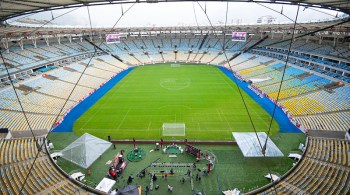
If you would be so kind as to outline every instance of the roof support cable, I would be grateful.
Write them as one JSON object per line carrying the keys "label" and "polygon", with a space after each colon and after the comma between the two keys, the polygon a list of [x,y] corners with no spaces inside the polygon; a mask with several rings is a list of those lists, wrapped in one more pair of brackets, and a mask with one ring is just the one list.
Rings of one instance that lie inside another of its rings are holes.
{"label": "roof support cable", "polygon": [[[20,192],[21,194],[23,190],[25,185],[34,166],[35,162],[38,157],[45,142],[41,142],[43,143],[40,145],[37,138],[36,138],[32,128],[30,124],[27,116],[24,110],[23,106],[16,90],[14,86],[13,81],[11,77],[8,69],[6,65],[5,58],[3,57],[3,53],[0,49],[0,52],[1,58],[4,63],[5,68],[7,72],[8,77],[13,88],[18,101],[25,118],[26,121],[29,127],[34,140],[38,151],[37,152],[29,170],[20,188]],[[27,36],[31,35],[49,23],[54,20],[63,16],[76,10],[80,8],[81,7],[76,7],[78,8],[75,8],[63,13],[55,18],[48,21],[41,25],[42,26],[37,27],[28,34]],[[14,44],[10,46],[9,45],[8,50],[16,44],[17,43],[12,43]],[[26,37],[22,37],[20,40],[20,41],[24,39]],[[56,119],[55,122],[57,119],[56,117]]]}
{"label": "roof support cable", "polygon": [[[321,28],[317,30],[311,31],[301,35],[293,37],[295,38],[293,39],[297,39],[310,35],[314,35],[316,33],[329,29],[336,27],[340,25],[342,25],[346,23],[349,23],[350,21],[350,17],[346,18],[346,20],[342,21],[332,25],[330,25],[326,27]],[[286,40],[277,41],[273,43],[268,44],[260,46],[260,48],[265,47],[267,47],[290,41],[292,39],[284,39]]]}
{"label": "roof support cable", "polygon": [[196,23],[197,27],[197,30],[199,26],[196,13],[195,6],[194,2],[192,2],[193,6],[193,10]]}
{"label": "roof support cable", "polygon": [[[78,9],[82,7],[77,7],[75,8],[70,10],[59,15],[53,19],[49,20],[43,24],[37,27],[34,27],[34,30],[30,31],[26,36],[20,38],[19,40],[8,47],[8,50],[17,44],[18,41],[20,41],[24,40],[28,37],[29,37],[42,28],[53,21],[61,17]],[[18,19],[14,21],[20,20]],[[28,15],[27,17],[29,17]],[[24,16],[23,18],[25,18]]]}
{"label": "roof support cable", "polygon": [[[101,46],[104,42],[103,40],[98,44],[90,42],[91,41],[86,40],[86,36],[84,39],[96,49],[98,49],[102,51],[103,53],[107,53],[114,58],[115,58],[120,61],[122,62],[123,61],[119,59],[114,55],[111,53],[113,52],[107,52],[101,48]],[[117,20],[110,30],[111,31],[113,31],[114,30],[116,26],[119,22],[125,15],[125,14],[131,10],[136,3],[134,3],[125,11],[123,11],[121,15]]]}
{"label": "roof support cable", "polygon": [[[74,90],[81,79],[87,68],[90,64],[94,56],[95,57],[96,55],[98,50],[103,43],[103,41],[101,41],[97,48],[97,44],[92,46],[94,46],[94,52],[89,59],[88,63],[85,67],[82,73],[77,81],[74,86],[74,87],[70,93],[68,97],[64,106],[62,106],[60,113],[60,115],[63,111],[64,107],[65,106],[67,102],[70,98]],[[111,29],[111,32],[119,22],[122,17],[136,4],[134,4],[126,10],[123,15],[120,16],[120,17]],[[93,35],[93,31],[92,26],[90,12],[87,5],[87,8],[89,16],[91,35]],[[55,122],[52,124],[51,128],[46,137],[48,137],[50,133],[51,133],[55,126]],[[57,115],[56,119],[55,121],[59,120],[58,119],[59,115]],[[105,52],[103,49],[102,52]],[[78,43],[77,43],[77,44],[81,45]]]}
{"label": "roof support cable", "polygon": [[282,86],[284,79],[290,54],[291,53],[291,49],[293,42],[296,29],[295,31],[295,29],[297,24],[297,20],[299,15],[300,6],[298,3],[297,11],[294,22],[294,24],[292,33],[292,37],[290,41],[289,46],[285,63],[279,87],[276,100],[274,104],[274,108],[273,111],[269,125],[269,128],[267,133],[267,137],[264,144],[265,148],[269,137],[269,136],[273,122],[275,116],[275,112],[277,107],[278,102],[280,93],[282,88]]}
{"label": "roof support cable", "polygon": [[[243,50],[231,57],[229,61],[225,48],[223,51],[223,55],[224,54],[229,67],[232,73],[236,86],[241,98],[245,108],[246,114],[247,112],[248,117],[253,129],[258,141],[260,147],[264,158],[266,157],[264,150],[264,147],[261,142],[258,136],[256,128],[253,121],[245,100],[243,96],[243,94],[239,86],[235,75],[231,65],[230,62],[231,61],[239,56],[244,53],[249,51],[259,44],[263,42],[267,37],[266,35],[264,38],[260,40],[255,44],[250,47]],[[226,31],[228,12],[229,2],[227,2],[226,11],[225,23],[225,27],[223,32],[224,38],[224,42],[225,44],[226,35]],[[214,34],[217,34],[213,25],[208,15],[204,11],[203,7],[197,2],[200,7],[205,14],[207,19],[209,22]],[[266,164],[267,169],[270,176],[272,175],[270,168],[268,164]],[[274,182],[272,182],[275,193],[277,194],[277,191]],[[222,48],[224,48],[222,44]]]}
{"label": "roof support cable", "polygon": [[[1,58],[3,62],[4,66],[6,70],[7,75],[15,94],[16,98],[21,109],[20,111],[22,112],[25,120],[28,126],[32,136],[36,144],[36,146],[39,146],[37,142],[37,140],[33,131],[33,129],[30,123],[27,115],[17,91],[14,85],[13,79],[12,79],[7,66],[5,60],[5,58],[3,56],[3,52],[0,48],[0,52]],[[40,149],[38,148],[37,148],[38,150]]]}
{"label": "roof support cable", "polygon": [[[257,2],[255,3],[261,6],[274,12],[278,13],[286,18],[292,22],[295,23],[296,21],[284,14],[283,13],[276,10],[263,4]],[[330,15],[334,17],[339,19],[341,21],[347,21],[346,18],[340,18],[336,16],[334,16],[325,12],[324,12],[314,9],[308,8],[315,11],[318,11],[325,14]],[[334,46],[335,47],[331,47],[336,51],[345,59],[347,59],[347,57]],[[297,24],[298,26],[304,29],[306,29],[308,28],[298,23]],[[316,33],[313,34],[313,35],[320,39],[322,38]],[[341,23],[343,24],[338,25],[336,26],[341,26],[345,23]],[[349,4],[350,0],[349,2],[346,4]],[[265,47],[267,46],[262,46]],[[320,30],[319,32],[321,32]]]}
{"label": "roof support cable", "polygon": [[[95,48],[94,46],[95,50],[93,54],[90,58],[87,65],[85,67],[70,93],[62,107],[56,117],[53,124],[52,124],[50,129],[46,137],[47,138],[54,128],[55,126],[55,124],[58,119],[60,115],[63,111],[65,106],[68,102],[75,89],[85,72],[87,68],[91,62],[93,58],[96,55],[97,51],[96,46]],[[35,162],[39,155],[39,152],[37,152],[29,170],[22,185],[20,189],[20,192],[21,194],[27,181],[31,172],[34,167]],[[112,31],[116,25],[117,25],[120,20],[125,14],[128,11],[135,5],[135,3],[121,16],[120,17],[114,25],[111,30]],[[86,6],[88,11],[89,18],[90,24],[91,36],[93,33],[91,21],[91,18],[88,6]],[[45,143],[44,141],[41,146],[41,149]],[[101,45],[103,42],[103,41],[99,44]],[[58,17],[54,18],[57,19]]]}
{"label": "roof support cable", "polygon": [[[55,124],[55,121],[57,121],[59,117],[64,110],[65,107],[74,91],[84,74],[87,69],[87,68],[91,62],[93,57],[95,56],[97,51],[95,47],[95,50],[93,54],[89,60],[88,64],[87,64],[82,72],[79,77],[77,81],[74,85],[73,88],[64,103],[57,115],[54,121],[54,124],[52,125],[50,130],[46,136],[46,139],[48,136],[52,131]],[[40,151],[38,151],[35,156],[35,157],[23,182],[20,189],[20,192],[21,194],[24,189],[24,187],[27,182],[28,179],[34,166],[36,161],[39,156]],[[90,7],[86,6],[88,13],[90,25],[90,30],[91,36],[93,32],[92,27],[91,19],[90,15],[89,8]],[[43,142],[42,142],[41,148],[47,143]]]}

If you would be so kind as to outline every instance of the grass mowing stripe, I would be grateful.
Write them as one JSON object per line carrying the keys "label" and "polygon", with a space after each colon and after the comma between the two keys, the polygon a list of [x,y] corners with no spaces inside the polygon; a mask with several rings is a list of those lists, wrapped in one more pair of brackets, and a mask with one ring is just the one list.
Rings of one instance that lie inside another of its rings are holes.
{"label": "grass mowing stripe", "polygon": [[[190,65],[186,64],[176,68],[172,68],[169,63],[160,65],[149,65],[136,68],[131,72],[107,93],[75,122],[73,130],[80,135],[87,132],[99,137],[104,138],[109,134],[115,139],[159,139],[161,135],[162,123],[172,123],[177,122],[186,124],[186,137],[175,137],[176,139],[217,140],[225,140],[232,137],[231,131],[253,131],[247,115],[244,110],[244,106],[235,84],[214,66],[202,65]],[[271,118],[266,111],[262,108],[245,93],[242,93],[245,99],[253,117],[253,121],[259,131],[267,131],[268,127],[266,120]],[[274,120],[272,134],[277,134],[278,130],[278,125]],[[163,137],[166,139],[172,139],[173,137]]]}

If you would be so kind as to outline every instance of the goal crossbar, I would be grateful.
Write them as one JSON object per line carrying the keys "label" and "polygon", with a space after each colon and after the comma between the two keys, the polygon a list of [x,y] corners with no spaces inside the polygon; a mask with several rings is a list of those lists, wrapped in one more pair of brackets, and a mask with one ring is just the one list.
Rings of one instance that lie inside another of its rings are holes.
{"label": "goal crossbar", "polygon": [[171,64],[171,67],[180,67],[182,65],[180,64]]}

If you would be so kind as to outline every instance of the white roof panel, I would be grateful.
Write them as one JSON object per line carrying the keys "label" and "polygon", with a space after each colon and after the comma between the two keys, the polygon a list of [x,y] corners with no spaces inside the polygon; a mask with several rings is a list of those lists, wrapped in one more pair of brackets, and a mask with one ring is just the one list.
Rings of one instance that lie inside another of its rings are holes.
{"label": "white roof panel", "polygon": [[[258,133],[250,132],[231,132],[234,137],[242,153],[245,157],[263,157],[262,148],[265,148],[265,156],[268,157],[282,157],[284,156],[282,152],[279,149],[272,141],[269,137],[266,141],[267,136],[268,135],[264,132],[256,132]],[[266,146],[267,147],[264,147],[265,143],[266,142]]]}

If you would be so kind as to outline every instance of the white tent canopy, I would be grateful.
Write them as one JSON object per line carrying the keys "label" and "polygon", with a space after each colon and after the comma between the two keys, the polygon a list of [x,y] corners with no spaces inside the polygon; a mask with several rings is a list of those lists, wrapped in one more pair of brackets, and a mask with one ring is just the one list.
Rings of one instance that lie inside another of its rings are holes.
{"label": "white tent canopy", "polygon": [[223,194],[228,195],[239,195],[240,193],[240,191],[236,188],[233,190],[222,191]]}
{"label": "white tent canopy", "polygon": [[301,155],[297,153],[289,153],[288,157],[291,158],[299,160],[301,159],[302,155]]}
{"label": "white tent canopy", "polygon": [[101,179],[101,182],[97,185],[95,189],[99,190],[106,193],[109,193],[116,182],[116,181],[111,179],[105,178],[104,177],[102,181]]}
{"label": "white tent canopy", "polygon": [[[257,134],[253,132],[231,132],[234,137],[240,149],[245,157],[261,157],[265,156],[263,155],[261,146],[261,144],[264,149],[265,141],[266,143],[265,157],[281,157],[285,156],[283,154],[276,145],[272,142],[270,138],[268,138],[267,143],[266,140],[267,136],[268,135],[264,132],[257,132]],[[259,142],[260,139],[260,144]]]}
{"label": "white tent canopy", "polygon": [[265,178],[269,179],[273,181],[277,181],[281,178],[280,177],[274,174],[267,174],[266,176],[265,174]]}
{"label": "white tent canopy", "polygon": [[62,150],[63,158],[80,166],[84,168],[87,168],[100,156],[112,145],[111,143],[91,135],[87,133],[86,133],[72,143]]}

